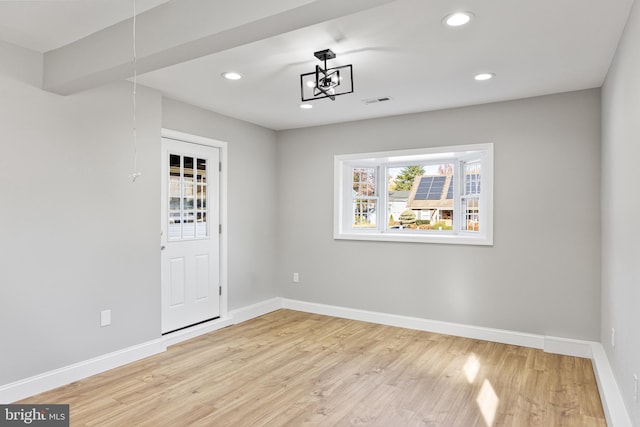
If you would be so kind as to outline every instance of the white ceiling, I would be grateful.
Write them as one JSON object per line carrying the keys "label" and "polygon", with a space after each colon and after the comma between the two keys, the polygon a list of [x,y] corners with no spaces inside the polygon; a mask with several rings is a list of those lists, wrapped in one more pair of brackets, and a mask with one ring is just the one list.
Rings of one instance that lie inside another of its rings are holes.
{"label": "white ceiling", "polygon": [[[131,17],[133,13],[134,4],[133,0],[0,0],[0,39],[35,51],[44,52],[63,46],[116,23]],[[171,0],[135,0],[135,6],[137,15]]]}
{"label": "white ceiling", "polygon": [[[634,0],[528,0],[510,1],[488,0],[398,0],[385,5],[147,73],[138,77],[138,82],[157,89],[169,97],[277,130],[477,104],[597,87],[602,84]],[[57,48],[131,16],[132,0],[25,1],[0,1],[0,39],[42,52]],[[313,102],[313,110],[300,110],[299,74],[313,71],[317,61],[312,52],[331,48],[338,56],[329,66],[353,64],[355,93]],[[469,10],[476,16],[470,25],[460,28],[448,28],[441,23],[444,15],[457,10]],[[168,0],[136,0],[138,12],[160,5]],[[241,81],[226,81],[219,74],[230,69],[245,75]],[[477,82],[472,77],[479,72],[492,72],[497,76],[491,81]],[[367,105],[361,100],[390,96],[393,101]]]}

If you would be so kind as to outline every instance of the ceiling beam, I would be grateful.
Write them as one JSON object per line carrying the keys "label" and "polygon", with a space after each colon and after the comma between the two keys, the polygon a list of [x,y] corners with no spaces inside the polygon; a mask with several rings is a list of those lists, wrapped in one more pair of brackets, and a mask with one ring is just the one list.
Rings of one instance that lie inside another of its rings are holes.
{"label": "ceiling beam", "polygon": [[[227,1],[215,0],[181,0],[169,2],[138,15],[136,19],[136,41],[137,73],[141,74],[233,48],[355,13],[391,2],[396,0],[273,0],[268,1],[242,0]],[[67,95],[105,84],[133,77],[133,17],[72,43],[44,54],[43,75],[43,89],[63,95]]]}

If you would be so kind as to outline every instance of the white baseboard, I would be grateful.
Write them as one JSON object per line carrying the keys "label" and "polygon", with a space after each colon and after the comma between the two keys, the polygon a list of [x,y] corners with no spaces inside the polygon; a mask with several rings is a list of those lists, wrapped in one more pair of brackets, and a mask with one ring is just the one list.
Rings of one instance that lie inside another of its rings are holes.
{"label": "white baseboard", "polygon": [[548,336],[544,336],[544,344],[543,348],[545,352],[557,354],[587,358],[592,358],[592,351],[591,346],[596,342],[590,341],[578,340],[566,338]]}
{"label": "white baseboard", "polygon": [[284,307],[295,310],[381,324],[469,338],[541,349],[544,347],[544,337],[539,335],[453,323],[399,315],[375,312],[363,310],[285,299],[283,303]]}
{"label": "white baseboard", "polygon": [[0,404],[8,404],[48,390],[68,384],[82,379],[165,351],[166,347],[163,339],[157,339],[80,362],[8,384],[0,386]]}
{"label": "white baseboard", "polygon": [[260,302],[252,305],[229,311],[229,316],[232,317],[234,324],[243,322],[263,315],[277,310],[283,308],[283,298],[278,297]]}
{"label": "white baseboard", "polygon": [[611,427],[632,427],[632,423],[628,413],[607,356],[605,351],[601,343],[595,342],[591,344],[591,358],[596,379],[607,423]]}
{"label": "white baseboard", "polygon": [[295,310],[387,325],[443,334],[533,348],[542,349],[546,352],[586,358],[591,358],[591,346],[594,342],[566,338],[546,336],[499,329],[490,328],[391,314],[307,302],[303,301],[283,299],[283,307]]}

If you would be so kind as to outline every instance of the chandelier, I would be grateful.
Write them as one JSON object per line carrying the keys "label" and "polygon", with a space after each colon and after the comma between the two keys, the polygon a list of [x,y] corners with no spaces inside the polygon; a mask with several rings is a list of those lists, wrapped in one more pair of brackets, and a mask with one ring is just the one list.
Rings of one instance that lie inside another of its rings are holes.
{"label": "chandelier", "polygon": [[327,60],[334,59],[337,55],[329,49],[315,52],[314,55],[318,60],[323,62],[324,68],[317,64],[314,72],[307,73],[300,76],[301,92],[301,98],[303,102],[317,99],[328,98],[334,101],[336,96],[351,93],[353,92],[353,78],[352,65],[348,65],[330,68],[327,67]]}

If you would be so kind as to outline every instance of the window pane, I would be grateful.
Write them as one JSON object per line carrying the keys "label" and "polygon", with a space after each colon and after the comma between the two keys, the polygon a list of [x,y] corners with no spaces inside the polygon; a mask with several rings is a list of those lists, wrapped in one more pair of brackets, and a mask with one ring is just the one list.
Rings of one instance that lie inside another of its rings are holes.
{"label": "window pane", "polygon": [[194,209],[194,188],[195,186],[193,184],[185,183],[184,186],[183,208],[186,210]]}
{"label": "window pane", "polygon": [[465,176],[465,195],[476,195],[480,194],[481,170],[481,166],[479,162],[465,164],[464,170]]}
{"label": "window pane", "polygon": [[187,239],[195,237],[195,216],[194,212],[185,212],[183,216],[183,238]]}
{"label": "window pane", "polygon": [[178,179],[174,179],[172,178],[169,183],[169,196],[170,198],[175,197],[180,197],[181,193],[180,188],[181,190],[181,181]]}
{"label": "window pane", "polygon": [[204,159],[197,159],[197,182],[200,183],[206,183],[207,165],[207,161]]}
{"label": "window pane", "polygon": [[206,208],[206,186],[200,185],[198,185],[197,190],[197,208],[200,209]]}
{"label": "window pane", "polygon": [[481,166],[480,162],[464,163],[464,195],[462,201],[462,222],[461,229],[469,231],[479,231],[479,221],[480,217],[479,202],[479,198],[481,191]]}
{"label": "window pane", "polygon": [[169,158],[170,174],[171,177],[180,177],[180,155],[170,154]]}
{"label": "window pane", "polygon": [[479,199],[475,198],[463,198],[462,202],[463,220],[462,229],[469,231],[479,231]]}
{"label": "window pane", "polygon": [[181,185],[179,180],[170,179],[169,188],[169,209],[174,210],[180,210],[181,189]]}
{"label": "window pane", "polygon": [[376,217],[376,209],[377,199],[355,199],[353,202],[353,219],[352,226],[356,228],[374,228],[377,226]]}
{"label": "window pane", "polygon": [[199,212],[197,213],[196,222],[196,237],[206,237],[207,235],[207,213],[205,212]]}
{"label": "window pane", "polygon": [[180,208],[180,198],[170,198],[169,205],[169,209],[174,210],[179,210]]}
{"label": "window pane", "polygon": [[177,212],[170,212],[169,215],[168,238],[168,240],[176,240],[181,238],[181,223],[180,218],[181,216],[179,211]]}
{"label": "window pane", "polygon": [[352,186],[355,196],[376,196],[375,188],[376,189],[376,168],[354,168],[353,171],[353,186]]}
{"label": "window pane", "polygon": [[451,162],[442,164],[421,164],[399,167],[391,167],[387,169],[388,193],[388,200],[387,225],[389,229],[422,230],[451,230],[453,226],[453,214],[454,202],[453,198],[454,178],[454,166]]}
{"label": "window pane", "polygon": [[184,177],[185,181],[193,181],[194,173],[194,161],[193,157],[187,157],[185,156],[183,162],[184,160]]}

